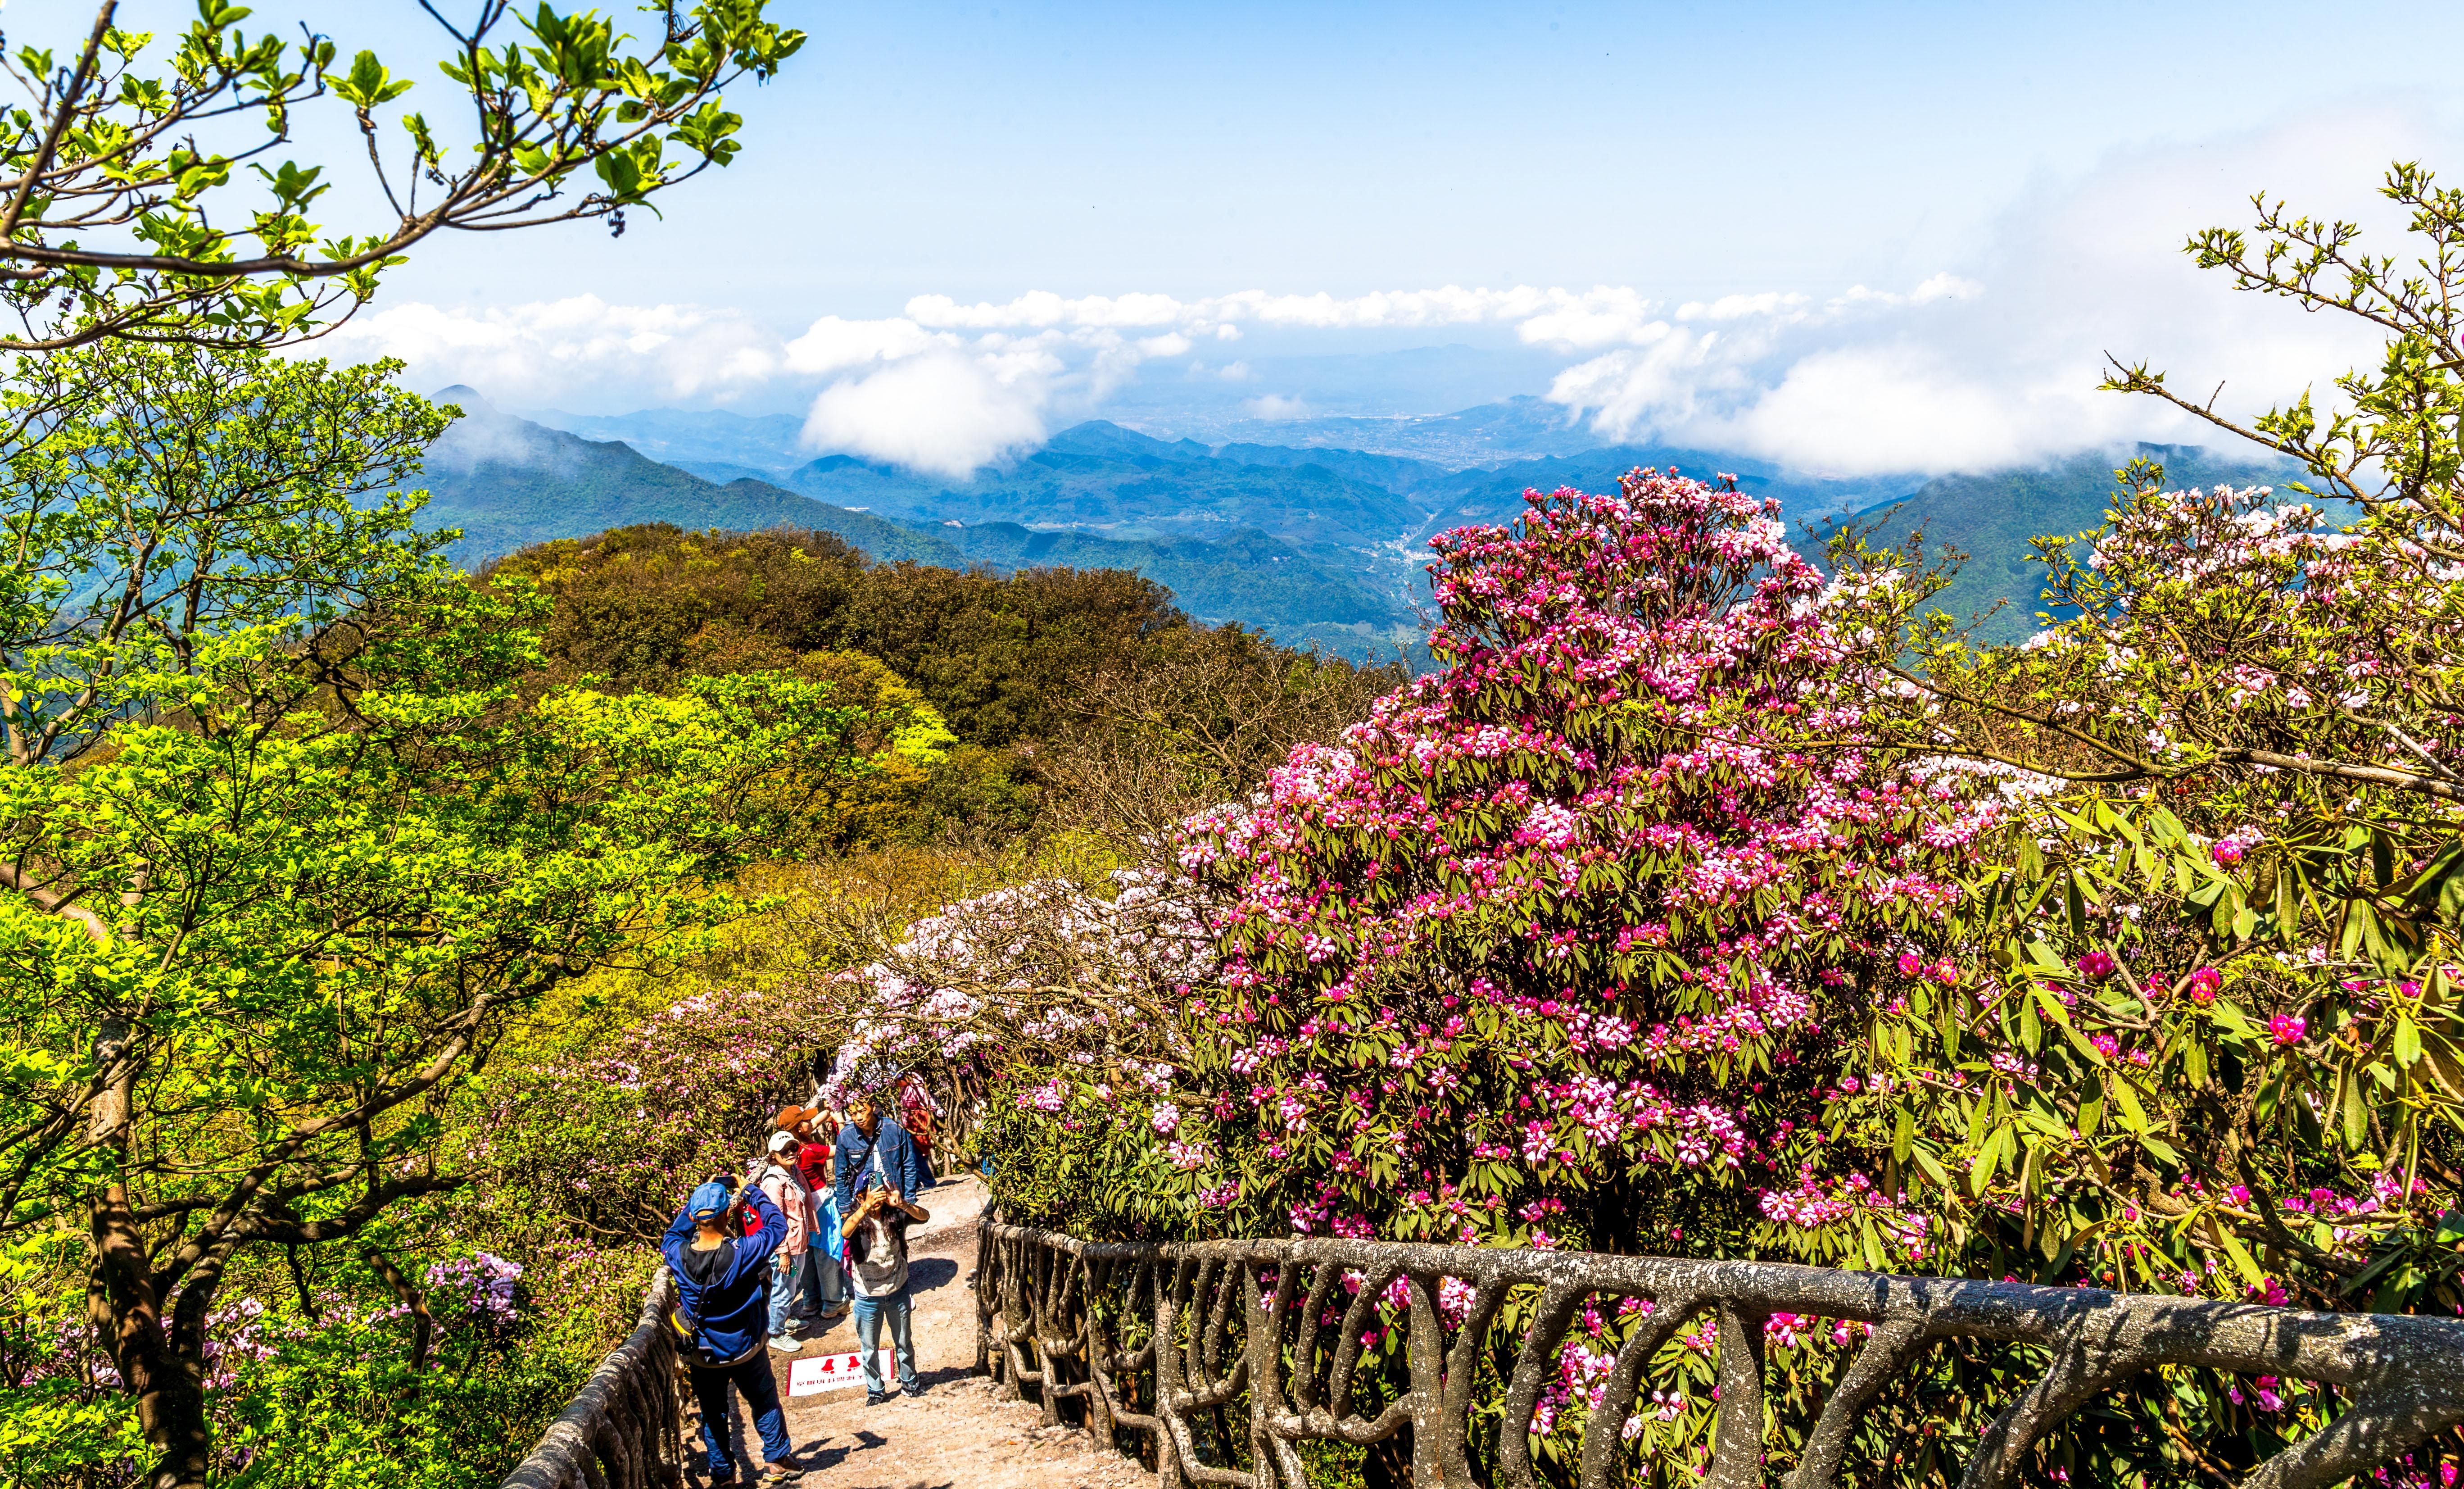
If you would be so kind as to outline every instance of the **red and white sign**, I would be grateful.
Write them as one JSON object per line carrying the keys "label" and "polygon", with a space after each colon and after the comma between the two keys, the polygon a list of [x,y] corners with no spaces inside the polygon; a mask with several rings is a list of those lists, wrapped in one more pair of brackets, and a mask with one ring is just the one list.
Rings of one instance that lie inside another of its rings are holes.
{"label": "red and white sign", "polygon": [[[789,1396],[798,1397],[864,1386],[861,1357],[857,1352],[841,1353],[795,1359],[790,1365]],[[877,1369],[886,1389],[895,1390],[897,1378],[894,1350],[886,1346],[881,1349]]]}

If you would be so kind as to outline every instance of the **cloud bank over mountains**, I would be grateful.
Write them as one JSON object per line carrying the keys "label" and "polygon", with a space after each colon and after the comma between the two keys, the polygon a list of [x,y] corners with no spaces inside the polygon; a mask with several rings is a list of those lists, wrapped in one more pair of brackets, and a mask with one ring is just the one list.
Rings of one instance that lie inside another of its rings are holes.
{"label": "cloud bank over mountains", "polygon": [[1001,302],[918,294],[895,317],[818,319],[792,335],[739,310],[693,304],[615,305],[588,296],[495,310],[400,304],[366,313],[334,334],[328,352],[404,357],[415,387],[465,381],[506,402],[605,409],[797,398],[808,445],[954,477],[1035,448],[1053,429],[1095,414],[1131,380],[1170,375],[1235,385],[1251,418],[1305,417],[1301,390],[1257,382],[1240,358],[1252,332],[1339,347],[1346,333],[1428,333],[1545,350],[1560,367],[1543,392],[1605,440],[1647,440],[1750,455],[1812,473],[1941,471],[2013,464],[2134,438],[2203,437],[2187,419],[2152,403],[2095,392],[2105,354],[2172,368],[2184,387],[2229,379],[2219,408],[2244,414],[2329,380],[2373,351],[2369,337],[2281,302],[2233,295],[2221,276],[2198,272],[2179,251],[2190,229],[2247,220],[2246,189],[2258,184],[2314,211],[2369,221],[2377,252],[2394,247],[2368,192],[2389,140],[2410,141],[2404,120],[2361,113],[2271,133],[2120,154],[2079,180],[2027,188],[1975,252],[1903,285],[1821,295],[1781,289],[1680,300],[1638,285],[1443,287],[1342,295],[1249,291],[1191,299],[1147,293],[1069,297],[1037,290]]}

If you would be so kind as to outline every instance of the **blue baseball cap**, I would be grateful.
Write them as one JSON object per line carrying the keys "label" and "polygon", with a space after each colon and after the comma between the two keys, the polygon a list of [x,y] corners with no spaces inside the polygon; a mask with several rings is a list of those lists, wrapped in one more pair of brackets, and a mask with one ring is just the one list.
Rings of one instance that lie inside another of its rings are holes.
{"label": "blue baseball cap", "polygon": [[687,1206],[689,1215],[695,1220],[714,1218],[725,1213],[733,1205],[733,1194],[724,1185],[714,1181],[703,1183],[693,1191]]}

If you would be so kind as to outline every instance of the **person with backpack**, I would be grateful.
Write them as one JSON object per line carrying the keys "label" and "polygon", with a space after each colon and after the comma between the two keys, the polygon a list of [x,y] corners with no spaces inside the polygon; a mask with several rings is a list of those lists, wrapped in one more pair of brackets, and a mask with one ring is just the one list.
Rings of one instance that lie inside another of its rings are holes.
{"label": "person with backpack", "polygon": [[880,1371],[879,1353],[882,1328],[888,1323],[896,1359],[897,1389],[910,1398],[923,1395],[916,1370],[912,1331],[912,1306],[906,1233],[910,1224],[928,1221],[929,1212],[906,1200],[893,1185],[868,1185],[863,1197],[843,1223],[850,1285],[854,1293],[854,1319],[869,1407],[885,1402],[888,1392]]}
{"label": "person with backpack", "polygon": [[698,1185],[662,1237],[662,1250],[674,1280],[677,1300],[671,1314],[699,1409],[712,1489],[736,1482],[736,1466],[728,1447],[729,1386],[742,1395],[761,1440],[767,1479],[802,1474],[803,1465],[795,1457],[765,1347],[772,1258],[786,1242],[789,1217],[756,1186],[744,1189],[741,1204],[759,1224],[741,1235],[730,1234],[730,1219],[739,1207],[722,1178]]}

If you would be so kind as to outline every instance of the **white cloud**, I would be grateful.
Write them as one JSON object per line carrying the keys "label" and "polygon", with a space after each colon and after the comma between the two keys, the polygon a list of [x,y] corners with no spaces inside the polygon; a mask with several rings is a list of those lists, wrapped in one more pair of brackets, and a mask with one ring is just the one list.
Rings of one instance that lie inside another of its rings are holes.
{"label": "white cloud", "polygon": [[[1089,416],[1149,361],[1168,362],[1207,382],[1251,379],[1244,362],[1210,370],[1192,354],[1257,328],[1330,332],[1485,326],[1565,359],[1547,394],[1605,436],[1729,450],[1819,472],[1938,470],[2011,463],[2137,438],[2218,440],[2220,436],[2151,401],[2096,392],[2103,353],[2154,359],[2187,387],[2231,377],[2220,407],[2243,415],[2309,388],[2324,398],[2333,375],[2372,355],[2376,340],[2329,317],[2234,293],[2178,252],[2191,228],[2247,218],[2246,189],[2263,185],[2303,210],[2369,219],[2376,250],[2393,247],[2369,183],[2386,158],[2438,155],[2444,143],[2395,112],[2305,117],[2299,128],[2122,152],[2070,183],[2038,182],[2020,196],[1980,248],[1950,266],[1919,265],[1903,282],[1819,297],[1781,287],[1680,301],[1633,285],[1406,288],[1349,296],[1245,291],[1191,300],[1142,292],[1072,298],[1038,290],[997,303],[921,294],[879,320],[824,316],[791,337],[732,310],[687,304],[614,305],[587,297],[482,311],[403,303],[362,316],[311,352],[405,358],[413,387],[466,381],[511,407],[723,402],[757,391],[811,393],[806,437],[815,446],[956,475],[1036,445],[1056,424]],[[1304,417],[1299,398],[1269,394],[1245,405],[1254,418]]]}
{"label": "white cloud", "polygon": [[588,296],[478,310],[407,302],[363,313],[304,348],[306,354],[349,362],[393,356],[408,363],[410,382],[421,389],[465,382],[499,399],[532,405],[595,399],[649,403],[728,399],[769,382],[783,370],[781,349],[775,335],[735,311],[690,304],[619,305]]}
{"label": "white cloud", "polygon": [[[2374,356],[2378,338],[2346,316],[2303,314],[2290,302],[2233,293],[2221,274],[2199,271],[2180,250],[2193,229],[2249,220],[2248,191],[2260,187],[2316,214],[2362,218],[2384,253],[2396,227],[2369,188],[2384,160],[2440,153],[2411,122],[2392,113],[2306,117],[2299,127],[2118,153],[2071,183],[2038,183],[2006,212],[1974,262],[1927,278],[1903,294],[1859,288],[1818,304],[1795,296],[1735,296],[1668,313],[1676,330],[1661,341],[1640,310],[1626,314],[1622,345],[1604,310],[1551,338],[1572,352],[1612,345],[1558,374],[1549,393],[1607,435],[1738,451],[1803,468],[1842,473],[1953,469],[2013,464],[2139,438],[2229,445],[2232,437],[2153,400],[2096,391],[2108,351],[2127,363],[2144,358],[2204,393],[2227,379],[2217,409],[2243,419],[2307,388],[2325,403],[2335,374]],[[1694,327],[1718,329],[1716,338],[1680,342]]]}
{"label": "white cloud", "polygon": [[1253,419],[1270,422],[1287,422],[1310,417],[1313,411],[1302,399],[1274,394],[1269,394],[1243,402],[1243,410]]}
{"label": "white cloud", "polygon": [[1041,443],[1046,433],[1042,414],[1042,389],[1030,375],[1002,376],[1000,365],[943,349],[902,359],[867,376],[837,381],[816,396],[803,430],[806,442],[820,449],[852,451],[872,458],[962,478],[981,466]]}
{"label": "white cloud", "polygon": [[814,322],[804,334],[785,344],[785,366],[798,372],[821,377],[847,371],[869,363],[894,361],[950,343],[950,338],[937,337],[909,320],[849,321],[827,315]]}

